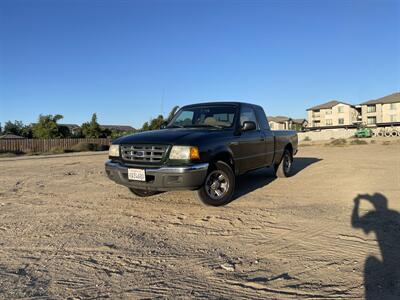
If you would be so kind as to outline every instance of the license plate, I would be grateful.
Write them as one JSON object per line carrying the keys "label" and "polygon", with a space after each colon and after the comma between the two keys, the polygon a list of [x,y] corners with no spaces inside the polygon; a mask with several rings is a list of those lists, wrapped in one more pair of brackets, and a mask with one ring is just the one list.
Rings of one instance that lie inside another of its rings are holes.
{"label": "license plate", "polygon": [[145,170],[143,169],[136,169],[128,168],[128,179],[130,180],[141,181],[145,181],[146,179]]}

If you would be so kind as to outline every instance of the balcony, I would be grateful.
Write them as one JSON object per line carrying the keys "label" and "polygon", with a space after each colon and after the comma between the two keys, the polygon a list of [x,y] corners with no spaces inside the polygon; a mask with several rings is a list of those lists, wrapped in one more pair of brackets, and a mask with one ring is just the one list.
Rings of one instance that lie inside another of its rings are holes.
{"label": "balcony", "polygon": [[320,118],[320,116],[321,116],[319,112],[317,113],[312,113],[312,117],[315,118]]}

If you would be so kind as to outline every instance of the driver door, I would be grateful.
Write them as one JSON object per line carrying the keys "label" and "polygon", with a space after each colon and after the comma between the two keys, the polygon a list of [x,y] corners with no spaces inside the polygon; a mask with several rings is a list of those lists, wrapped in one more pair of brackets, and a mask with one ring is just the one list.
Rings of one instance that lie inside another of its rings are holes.
{"label": "driver door", "polygon": [[264,133],[260,129],[260,127],[256,117],[256,113],[252,107],[244,104],[241,108],[240,117],[240,126],[243,127],[244,122],[249,121],[253,121],[256,125],[256,129],[248,131],[242,131],[241,135],[237,137],[233,143],[232,151],[234,152],[236,158],[235,163],[239,169],[239,173],[243,173],[247,171],[265,166],[265,137]]}

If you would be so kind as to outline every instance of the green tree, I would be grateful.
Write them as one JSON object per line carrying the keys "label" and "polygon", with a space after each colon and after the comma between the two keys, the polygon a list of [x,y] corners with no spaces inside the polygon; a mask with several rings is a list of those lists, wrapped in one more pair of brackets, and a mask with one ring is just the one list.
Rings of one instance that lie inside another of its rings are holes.
{"label": "green tree", "polygon": [[164,118],[162,115],[158,115],[156,118],[152,118],[149,122],[145,122],[143,125],[141,130],[144,131],[151,130],[155,130],[160,129],[160,128],[163,123],[170,122],[174,116],[177,111],[179,107],[175,105],[168,115],[168,118]]}
{"label": "green tree", "polygon": [[171,121],[178,110],[179,108],[179,106],[174,106],[172,110],[170,112],[166,121],[169,122]]}
{"label": "green tree", "polygon": [[34,124],[32,128],[33,135],[35,138],[48,139],[61,137],[61,136],[57,122],[63,118],[63,116],[59,114],[55,115],[41,115],[39,116],[38,123]]}
{"label": "green tree", "polygon": [[27,127],[21,122],[23,121],[17,121],[17,120],[13,122],[9,121],[8,121],[5,123],[4,130],[3,129],[4,134],[14,134],[19,136],[23,136],[23,132],[25,127]]}
{"label": "green tree", "polygon": [[149,123],[147,122],[145,122],[142,127],[142,131],[145,131],[150,130]]}
{"label": "green tree", "polygon": [[101,136],[102,136],[102,131],[99,124],[97,122],[97,117],[96,113],[93,113],[92,117],[90,122],[83,123],[81,127],[82,127],[82,134],[87,138],[97,138]]}

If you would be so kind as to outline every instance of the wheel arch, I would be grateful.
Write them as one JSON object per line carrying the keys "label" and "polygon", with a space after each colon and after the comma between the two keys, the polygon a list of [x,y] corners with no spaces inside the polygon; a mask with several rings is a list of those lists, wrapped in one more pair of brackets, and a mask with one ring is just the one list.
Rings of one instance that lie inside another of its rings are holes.
{"label": "wheel arch", "polygon": [[235,175],[235,163],[233,158],[233,154],[229,151],[227,150],[223,150],[218,152],[214,155],[213,156],[211,162],[213,162],[222,161],[226,163],[231,167]]}

